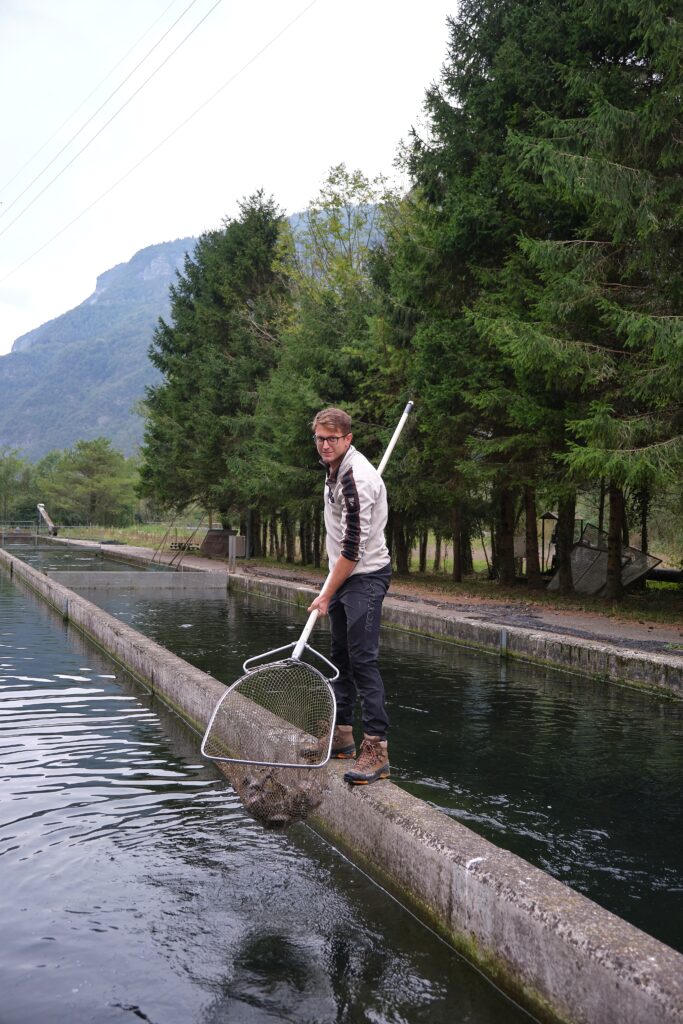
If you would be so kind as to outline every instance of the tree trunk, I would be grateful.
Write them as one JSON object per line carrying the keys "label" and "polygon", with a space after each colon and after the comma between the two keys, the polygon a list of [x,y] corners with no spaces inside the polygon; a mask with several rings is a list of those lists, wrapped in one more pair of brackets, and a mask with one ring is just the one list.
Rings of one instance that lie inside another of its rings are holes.
{"label": "tree trunk", "polygon": [[397,572],[403,574],[409,574],[409,553],[405,527],[404,529],[403,518],[401,514],[395,511],[393,515],[393,530],[394,546]]}
{"label": "tree trunk", "polygon": [[[639,529],[640,545],[640,549],[643,554],[647,554],[649,550],[649,531],[648,526],[649,512],[651,500],[650,493],[646,486],[638,489],[634,496],[634,516],[637,516]],[[647,587],[646,576],[641,576],[638,581],[631,585],[631,589],[637,590],[642,592],[646,591]]]}
{"label": "tree trunk", "polygon": [[306,513],[305,520],[305,534],[306,556],[307,564],[313,564],[314,560],[314,544],[313,540],[314,528],[314,514],[312,510],[310,510]]}
{"label": "tree trunk", "polygon": [[462,528],[462,571],[463,575],[468,575],[474,573],[472,546],[472,539],[469,529]]}
{"label": "tree trunk", "polygon": [[258,558],[263,557],[262,534],[262,526],[260,513],[256,511],[252,511],[251,516],[252,516],[251,527],[252,535],[253,557]]}
{"label": "tree trunk", "polygon": [[527,581],[530,588],[539,589],[543,586],[539,557],[538,542],[537,511],[535,489],[528,485],[524,487],[524,499],[526,528],[525,533],[526,544],[525,548]]}
{"label": "tree trunk", "polygon": [[275,557],[278,561],[281,561],[283,553],[280,538],[277,515],[272,515],[270,523],[270,535],[271,555]]}
{"label": "tree trunk", "polygon": [[306,565],[306,521],[303,515],[299,521],[299,551],[301,555],[301,564]]}
{"label": "tree trunk", "polygon": [[606,595],[608,599],[614,601],[619,600],[623,595],[622,572],[622,540],[624,509],[623,491],[611,481],[609,487],[609,525],[608,536]]}
{"label": "tree trunk", "polygon": [[515,581],[514,541],[514,495],[512,489],[508,487],[502,487],[498,496],[498,513],[496,527],[496,567],[500,583],[505,586],[513,586]]}
{"label": "tree trunk", "polygon": [[441,566],[441,554],[442,538],[440,533],[436,533],[435,538],[435,551],[433,563],[433,572],[436,573],[440,572]]}
{"label": "tree trunk", "polygon": [[605,479],[601,477],[600,484],[599,498],[598,519],[598,529],[604,532],[605,505],[606,489]]}
{"label": "tree trunk", "polygon": [[462,582],[462,527],[461,504],[460,500],[456,500],[454,504],[453,513],[453,559],[452,578],[453,582]]}
{"label": "tree trunk", "polygon": [[490,562],[488,566],[488,579],[495,579],[497,575],[497,540],[495,527],[495,523],[492,522],[489,527],[490,546],[491,550]]}
{"label": "tree trunk", "polygon": [[409,573],[412,569],[413,550],[416,542],[416,536],[413,530],[406,527],[405,532],[405,541],[407,553],[408,567]]}
{"label": "tree trunk", "polygon": [[427,529],[420,532],[419,547],[419,571],[421,574],[425,574],[427,569],[427,553],[428,539],[429,533]]}
{"label": "tree trunk", "polygon": [[301,557],[302,563],[307,565],[312,564],[314,560],[313,547],[313,514],[311,509],[302,513],[300,533]]}
{"label": "tree trunk", "polygon": [[650,502],[650,492],[645,488],[641,490],[639,497],[640,515],[640,549],[646,555],[649,551],[649,534],[648,525]]}
{"label": "tree trunk", "polygon": [[559,593],[566,595],[573,593],[573,578],[571,560],[571,553],[574,541],[574,536],[576,501],[576,495],[572,494],[560,500],[558,506],[558,519],[556,525],[556,544],[557,566],[559,577]]}
{"label": "tree trunk", "polygon": [[624,547],[630,546],[630,532],[628,520],[628,516],[625,499],[622,497],[622,543]]}
{"label": "tree trunk", "polygon": [[295,563],[296,548],[294,527],[291,521],[288,511],[283,511],[282,516],[282,522],[284,538],[285,560],[288,563]]}

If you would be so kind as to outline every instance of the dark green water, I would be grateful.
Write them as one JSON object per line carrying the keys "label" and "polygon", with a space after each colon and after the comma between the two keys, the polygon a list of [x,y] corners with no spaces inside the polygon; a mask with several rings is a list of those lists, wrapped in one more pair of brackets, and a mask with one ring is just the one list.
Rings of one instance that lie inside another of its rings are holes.
{"label": "dark green water", "polygon": [[[528,1019],[433,935],[303,825],[282,836],[265,832],[245,814],[231,791],[198,756],[198,739],[138,688],[124,674],[0,571],[0,861],[2,884],[0,891],[0,1021],[4,1024],[94,1024],[145,1021],[155,1024],[277,1024],[281,1022],[327,1024],[519,1024]],[[210,625],[208,645],[228,653],[250,646],[248,637],[238,637],[247,609],[214,605],[205,622]],[[190,619],[165,606],[162,617],[178,641],[190,641]],[[260,618],[259,639],[283,625],[268,614]]]}
{"label": "dark green water", "polygon": [[[683,951],[683,703],[604,683],[475,654],[453,646],[383,630],[382,663],[392,724],[390,754],[394,781],[498,844],[520,855],[671,946]],[[229,683],[239,676],[244,658],[297,639],[306,615],[289,607],[257,599],[221,601],[136,596],[130,593],[105,595],[97,592],[97,602],[191,662]],[[318,627],[311,643],[327,654],[327,633]]]}

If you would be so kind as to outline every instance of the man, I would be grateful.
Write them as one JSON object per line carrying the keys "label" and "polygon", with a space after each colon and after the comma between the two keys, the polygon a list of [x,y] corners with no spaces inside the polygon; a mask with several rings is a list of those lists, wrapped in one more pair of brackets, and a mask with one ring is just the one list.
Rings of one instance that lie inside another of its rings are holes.
{"label": "man", "polygon": [[327,470],[324,492],[324,511],[330,574],[321,592],[307,610],[329,615],[331,627],[331,659],[341,674],[334,684],[337,707],[337,722],[332,745],[332,758],[356,758],[353,727],[356,699],[360,697],[364,735],[357,762],[343,777],[351,784],[368,784],[390,776],[387,746],[388,717],[386,712],[384,685],[378,668],[379,632],[382,603],[391,579],[391,562],[384,536],[387,514],[386,490],[381,477],[370,463],[352,444],[351,419],[343,410],[328,407],[317,414],[312,423],[314,439],[321,462]]}

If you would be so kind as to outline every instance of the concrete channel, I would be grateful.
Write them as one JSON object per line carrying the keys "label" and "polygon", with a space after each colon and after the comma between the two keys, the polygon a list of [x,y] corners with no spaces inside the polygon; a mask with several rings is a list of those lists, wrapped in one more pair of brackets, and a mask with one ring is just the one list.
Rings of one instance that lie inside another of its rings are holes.
{"label": "concrete channel", "polygon": [[[389,782],[373,787],[349,787],[342,782],[343,765],[332,765],[330,792],[310,823],[428,923],[492,980],[541,1021],[580,1024],[676,1024],[683,1021],[683,956],[515,855],[503,850]],[[0,549],[0,565],[128,670],[197,732],[203,732],[213,709],[224,690],[223,685],[87,601],[67,586],[130,586],[133,574],[148,587],[241,589],[282,600],[308,600],[311,590],[218,573],[108,574],[45,574]],[[651,678],[635,681],[652,687],[663,674],[669,690],[677,692],[673,669],[668,676],[658,668]],[[416,617],[391,624],[419,633],[424,629]],[[485,638],[467,645],[496,650],[494,639]],[[423,632],[442,636],[438,617]],[[523,638],[508,636],[508,648],[518,646]]]}

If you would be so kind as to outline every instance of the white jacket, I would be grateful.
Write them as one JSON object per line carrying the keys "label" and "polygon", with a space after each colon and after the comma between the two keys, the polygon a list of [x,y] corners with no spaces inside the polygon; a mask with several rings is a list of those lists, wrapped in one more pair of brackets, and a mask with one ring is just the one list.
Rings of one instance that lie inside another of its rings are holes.
{"label": "white jacket", "polygon": [[388,511],[386,490],[383,480],[371,464],[352,444],[348,449],[335,475],[328,474],[325,481],[324,514],[326,533],[326,543],[330,572],[340,555],[357,563],[351,575],[374,572],[384,567],[391,561],[384,535]]}

